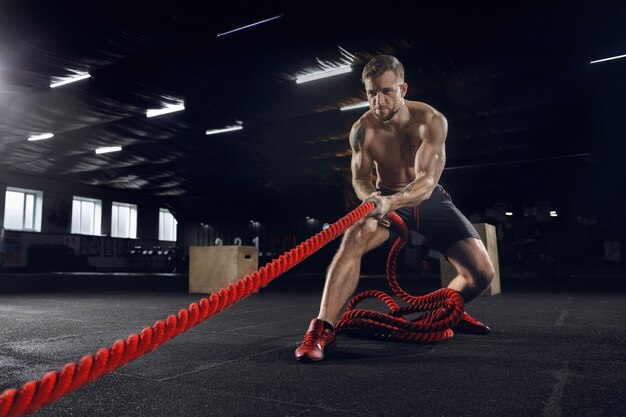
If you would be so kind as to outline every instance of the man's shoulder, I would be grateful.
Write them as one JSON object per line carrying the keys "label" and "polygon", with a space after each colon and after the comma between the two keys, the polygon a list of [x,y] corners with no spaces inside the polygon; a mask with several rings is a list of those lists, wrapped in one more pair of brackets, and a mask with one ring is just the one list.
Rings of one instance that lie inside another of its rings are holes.
{"label": "man's shoulder", "polygon": [[442,122],[447,123],[444,115],[432,106],[426,103],[413,101],[409,102],[407,101],[406,103],[411,115],[410,119],[413,126],[418,129],[426,127],[432,124],[439,124]]}
{"label": "man's shoulder", "polygon": [[426,121],[434,117],[443,117],[442,113],[432,106],[426,103],[417,101],[412,101],[406,100],[405,104],[410,111],[413,116],[419,119]]}
{"label": "man's shoulder", "polygon": [[373,127],[374,125],[374,120],[372,114],[370,110],[368,110],[355,121],[353,125],[353,130],[360,129],[368,129]]}
{"label": "man's shoulder", "polygon": [[364,135],[369,132],[373,131],[376,127],[375,121],[370,111],[364,113],[361,117],[354,122],[352,127],[351,134],[356,134],[358,133]]}

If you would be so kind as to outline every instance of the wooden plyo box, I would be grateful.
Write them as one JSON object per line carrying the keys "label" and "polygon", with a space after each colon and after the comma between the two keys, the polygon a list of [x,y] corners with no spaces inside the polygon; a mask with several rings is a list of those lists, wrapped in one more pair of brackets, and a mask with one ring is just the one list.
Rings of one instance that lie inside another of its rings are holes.
{"label": "wooden plyo box", "polygon": [[[501,293],[498,253],[497,246],[496,228],[493,225],[484,223],[474,224],[473,225],[480,236],[486,248],[495,270],[495,276],[490,286],[480,295],[495,295]],[[448,285],[457,274],[456,268],[442,256],[440,258],[440,269],[441,283],[442,287],[447,287]]]}
{"label": "wooden plyo box", "polygon": [[241,278],[258,270],[258,249],[254,246],[190,246],[189,293],[214,293],[236,281]]}

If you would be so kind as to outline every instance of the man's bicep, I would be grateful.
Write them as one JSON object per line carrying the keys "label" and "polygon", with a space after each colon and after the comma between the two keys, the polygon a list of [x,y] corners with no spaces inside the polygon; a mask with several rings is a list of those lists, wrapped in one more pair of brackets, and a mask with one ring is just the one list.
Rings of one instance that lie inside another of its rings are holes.
{"label": "man's bicep", "polygon": [[353,179],[361,179],[370,180],[370,176],[373,168],[373,161],[364,145],[366,132],[365,128],[359,120],[353,126],[350,133],[350,145],[352,149],[352,155],[351,166]]}
{"label": "man's bicep", "polygon": [[443,116],[435,116],[431,122],[420,128],[420,135],[423,141],[417,152],[415,164],[416,173],[418,178],[426,176],[430,177],[437,183],[445,166],[446,157],[445,148],[445,144],[447,133],[447,122]]}
{"label": "man's bicep", "polygon": [[357,151],[353,150],[351,165],[352,175],[353,179],[371,180],[371,175],[373,167],[373,161],[365,150],[361,150]]}

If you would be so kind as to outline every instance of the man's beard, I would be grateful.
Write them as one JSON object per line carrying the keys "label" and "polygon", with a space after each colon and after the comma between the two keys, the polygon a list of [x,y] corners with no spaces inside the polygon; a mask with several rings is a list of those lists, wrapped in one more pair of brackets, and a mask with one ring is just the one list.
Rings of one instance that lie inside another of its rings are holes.
{"label": "man's beard", "polygon": [[377,120],[384,123],[389,121],[397,114],[401,107],[400,103],[398,106],[391,110],[390,110],[388,114],[384,116],[383,115],[379,115],[374,111],[373,113]]}

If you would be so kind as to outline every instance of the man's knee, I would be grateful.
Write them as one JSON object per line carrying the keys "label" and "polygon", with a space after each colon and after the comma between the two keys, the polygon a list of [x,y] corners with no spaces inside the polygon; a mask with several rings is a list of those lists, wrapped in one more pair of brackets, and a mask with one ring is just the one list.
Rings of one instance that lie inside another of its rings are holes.
{"label": "man's knee", "polygon": [[367,218],[358,222],[352,226],[345,232],[341,245],[341,249],[346,250],[359,254],[363,254],[367,249],[370,240],[376,232],[377,228],[377,221],[371,218]]}
{"label": "man's knee", "polygon": [[495,277],[495,270],[493,264],[489,261],[480,266],[472,275],[472,279],[477,287],[483,289],[487,288],[491,283]]}

